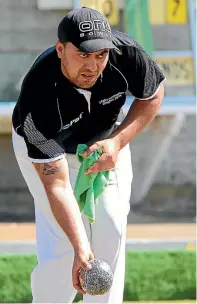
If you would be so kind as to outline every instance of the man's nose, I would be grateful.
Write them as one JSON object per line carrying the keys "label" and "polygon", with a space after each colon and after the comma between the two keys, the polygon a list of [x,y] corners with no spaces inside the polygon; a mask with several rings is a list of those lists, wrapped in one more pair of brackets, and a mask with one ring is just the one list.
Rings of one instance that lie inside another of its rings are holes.
{"label": "man's nose", "polygon": [[91,58],[91,60],[90,58],[86,64],[86,69],[90,70],[92,72],[96,72],[97,70],[97,61],[95,59]]}

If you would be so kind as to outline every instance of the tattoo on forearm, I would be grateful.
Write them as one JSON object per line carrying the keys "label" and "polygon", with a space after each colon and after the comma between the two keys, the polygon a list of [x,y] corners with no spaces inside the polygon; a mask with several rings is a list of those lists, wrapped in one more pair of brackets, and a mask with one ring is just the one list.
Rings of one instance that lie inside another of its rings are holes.
{"label": "tattoo on forearm", "polygon": [[52,166],[47,163],[45,165],[44,163],[43,173],[42,171],[43,175],[51,175],[56,173],[60,171],[61,167],[62,166],[58,166],[56,167]]}

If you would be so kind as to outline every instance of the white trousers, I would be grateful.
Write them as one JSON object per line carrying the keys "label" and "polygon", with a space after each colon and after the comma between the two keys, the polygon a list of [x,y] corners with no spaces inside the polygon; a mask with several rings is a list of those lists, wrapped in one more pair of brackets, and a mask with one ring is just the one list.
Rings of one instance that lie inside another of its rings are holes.
{"label": "white trousers", "polygon": [[[37,246],[37,256],[38,262],[31,275],[31,288],[34,303],[72,303],[77,291],[73,288],[72,281],[72,267],[74,255],[72,245],[54,217],[46,194],[43,186],[32,164],[27,155],[27,149],[23,138],[13,131],[12,137],[14,150],[19,167],[30,191],[34,199],[35,209],[36,232]],[[132,176],[131,160],[129,144],[120,151],[117,163],[115,169],[110,171],[110,178],[108,187],[100,197],[96,209],[96,219],[94,224],[90,225],[87,218],[83,215],[82,217],[91,246],[96,258],[104,260],[110,265],[114,275],[113,285],[109,292],[101,296],[97,296],[83,295],[83,303],[102,303],[121,304],[123,300],[123,296],[125,269],[125,249],[127,217],[130,207],[129,201],[131,188]],[[71,184],[73,187],[80,164],[74,154],[67,154]]]}

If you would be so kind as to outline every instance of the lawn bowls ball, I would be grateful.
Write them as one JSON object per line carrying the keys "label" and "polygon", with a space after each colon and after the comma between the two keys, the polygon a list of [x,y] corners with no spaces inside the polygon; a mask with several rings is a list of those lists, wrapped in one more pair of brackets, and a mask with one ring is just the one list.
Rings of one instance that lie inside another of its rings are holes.
{"label": "lawn bowls ball", "polygon": [[102,260],[95,259],[92,261],[90,261],[92,268],[88,270],[81,269],[79,276],[80,283],[84,291],[88,294],[93,296],[98,295],[102,295],[109,291],[112,285],[113,281],[113,274],[110,267],[106,262]]}

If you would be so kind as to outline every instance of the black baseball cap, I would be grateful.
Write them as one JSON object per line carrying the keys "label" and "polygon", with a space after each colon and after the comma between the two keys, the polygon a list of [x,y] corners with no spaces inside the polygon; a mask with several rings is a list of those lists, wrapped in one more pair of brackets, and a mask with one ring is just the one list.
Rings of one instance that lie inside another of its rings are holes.
{"label": "black baseball cap", "polygon": [[92,53],[106,48],[109,49],[115,49],[121,55],[121,51],[112,43],[112,34],[110,26],[108,20],[101,13],[94,9],[86,7],[82,7],[71,11],[62,19],[58,27],[58,38],[61,43],[70,42],[76,47],[83,52],[88,53]]}

